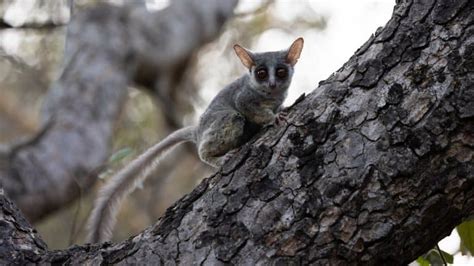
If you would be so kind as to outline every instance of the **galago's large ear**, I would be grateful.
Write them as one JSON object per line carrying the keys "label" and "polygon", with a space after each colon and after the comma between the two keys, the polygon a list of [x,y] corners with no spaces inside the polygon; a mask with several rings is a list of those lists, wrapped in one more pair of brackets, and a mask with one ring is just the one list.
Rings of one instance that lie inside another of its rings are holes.
{"label": "galago's large ear", "polygon": [[303,48],[304,42],[303,38],[301,37],[294,41],[288,50],[287,58],[287,62],[293,66],[296,64],[299,58]]}
{"label": "galago's large ear", "polygon": [[243,65],[249,69],[254,65],[255,65],[254,61],[253,61],[251,52],[250,52],[244,48],[237,44],[235,44],[234,47],[233,47],[236,54],[239,58],[243,64]]}

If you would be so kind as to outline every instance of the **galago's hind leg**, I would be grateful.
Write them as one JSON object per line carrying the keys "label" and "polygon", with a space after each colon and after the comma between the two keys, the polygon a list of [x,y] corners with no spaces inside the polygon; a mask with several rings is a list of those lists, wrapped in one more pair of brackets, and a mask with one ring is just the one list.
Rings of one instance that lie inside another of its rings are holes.
{"label": "galago's hind leg", "polygon": [[198,153],[201,160],[212,166],[217,167],[221,166],[225,160],[225,154],[241,145],[243,133],[244,135],[245,118],[237,112],[229,112],[224,114],[217,119],[203,132],[198,145]]}

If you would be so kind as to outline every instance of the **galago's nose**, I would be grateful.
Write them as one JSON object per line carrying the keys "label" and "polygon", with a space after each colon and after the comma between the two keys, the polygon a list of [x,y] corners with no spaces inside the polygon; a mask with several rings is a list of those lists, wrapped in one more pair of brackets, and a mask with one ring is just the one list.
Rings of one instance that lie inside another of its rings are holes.
{"label": "galago's nose", "polygon": [[269,81],[269,87],[273,89],[276,87],[276,82],[274,81]]}

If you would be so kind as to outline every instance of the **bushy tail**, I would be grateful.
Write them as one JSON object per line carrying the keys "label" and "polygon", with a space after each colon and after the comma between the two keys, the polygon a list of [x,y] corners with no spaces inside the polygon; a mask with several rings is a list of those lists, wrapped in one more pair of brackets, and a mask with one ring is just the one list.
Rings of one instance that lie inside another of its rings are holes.
{"label": "bushy tail", "polygon": [[88,234],[87,241],[92,243],[97,242],[103,242],[109,240],[112,234],[112,230],[115,224],[118,211],[122,200],[135,189],[137,183],[143,180],[157,165],[158,161],[163,153],[173,146],[182,142],[194,140],[194,135],[195,127],[185,127],[174,132],[161,141],[150,148],[134,160],[110,179],[100,191],[91,214],[88,221]]}

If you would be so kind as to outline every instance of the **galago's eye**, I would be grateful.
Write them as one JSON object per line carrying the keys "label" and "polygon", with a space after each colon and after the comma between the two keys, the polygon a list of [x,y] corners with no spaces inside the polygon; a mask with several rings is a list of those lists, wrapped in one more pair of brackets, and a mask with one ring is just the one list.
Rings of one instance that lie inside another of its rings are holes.
{"label": "galago's eye", "polygon": [[267,79],[268,75],[268,73],[266,69],[259,69],[261,70],[257,70],[256,75],[257,79],[262,81]]}
{"label": "galago's eye", "polygon": [[276,76],[281,79],[283,79],[287,77],[288,75],[287,69],[283,68],[278,68],[276,71]]}

